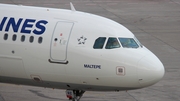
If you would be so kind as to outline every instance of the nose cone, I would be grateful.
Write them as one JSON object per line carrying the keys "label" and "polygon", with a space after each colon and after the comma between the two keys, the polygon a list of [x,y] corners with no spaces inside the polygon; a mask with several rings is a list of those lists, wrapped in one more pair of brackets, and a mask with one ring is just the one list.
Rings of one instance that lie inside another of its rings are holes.
{"label": "nose cone", "polygon": [[164,75],[164,67],[160,60],[153,54],[149,55],[148,55],[144,57],[141,59],[140,60],[138,63],[138,76],[139,82],[141,87],[144,87],[152,85],[156,83],[162,79]]}

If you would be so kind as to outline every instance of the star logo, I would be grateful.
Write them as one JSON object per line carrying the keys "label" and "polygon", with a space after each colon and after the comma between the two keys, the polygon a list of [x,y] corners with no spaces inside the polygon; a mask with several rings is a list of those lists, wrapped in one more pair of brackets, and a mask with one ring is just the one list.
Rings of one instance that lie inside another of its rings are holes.
{"label": "star logo", "polygon": [[78,44],[85,44],[85,43],[87,39],[88,38],[86,38],[83,36],[81,36],[81,37],[76,40],[78,40]]}

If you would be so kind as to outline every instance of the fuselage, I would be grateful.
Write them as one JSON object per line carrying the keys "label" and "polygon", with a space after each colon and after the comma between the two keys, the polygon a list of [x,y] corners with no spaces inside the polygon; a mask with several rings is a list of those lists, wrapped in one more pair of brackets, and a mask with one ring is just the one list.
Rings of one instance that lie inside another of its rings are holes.
{"label": "fuselage", "polygon": [[[1,4],[0,7],[0,49],[0,82],[18,84],[64,89],[90,90],[97,91],[103,91],[126,90],[136,89],[152,85],[158,82],[164,76],[164,67],[160,60],[150,51],[144,46],[142,46],[132,33],[126,28],[120,24],[106,18],[95,15],[82,12],[68,10],[48,8],[32,7],[25,6],[7,5]],[[133,45],[125,46],[126,41]],[[118,42],[116,47],[113,42]]]}

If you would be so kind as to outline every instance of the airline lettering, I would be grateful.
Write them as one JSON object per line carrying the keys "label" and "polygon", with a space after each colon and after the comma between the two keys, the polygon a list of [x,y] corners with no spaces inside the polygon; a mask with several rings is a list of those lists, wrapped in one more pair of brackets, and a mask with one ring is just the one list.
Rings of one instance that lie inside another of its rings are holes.
{"label": "airline lettering", "polygon": [[[10,26],[13,30],[13,31],[17,33],[18,31],[21,33],[29,34],[33,32],[34,34],[39,35],[43,34],[45,32],[46,28],[45,25],[49,22],[45,20],[40,20],[36,21],[35,19],[27,19],[19,18],[18,20],[14,19],[16,18],[10,17],[8,21],[8,17],[5,17],[1,20],[0,25],[0,31],[3,31],[4,26],[5,27],[5,31],[8,32],[10,30]],[[19,30],[19,28],[22,23],[22,28]],[[33,27],[34,26],[37,28],[33,29]],[[7,23],[5,26],[6,21]]]}
{"label": "airline lettering", "polygon": [[84,67],[87,68],[97,69],[101,69],[101,65],[94,65],[84,64]]}

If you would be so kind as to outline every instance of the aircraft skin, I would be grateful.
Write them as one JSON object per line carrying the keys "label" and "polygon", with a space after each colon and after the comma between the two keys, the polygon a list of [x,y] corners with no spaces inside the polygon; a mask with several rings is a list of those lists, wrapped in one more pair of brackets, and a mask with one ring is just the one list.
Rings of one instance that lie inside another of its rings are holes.
{"label": "aircraft skin", "polygon": [[[122,45],[119,39],[120,48],[106,49],[106,45],[109,38],[130,38],[134,39],[135,37],[133,33],[120,24],[106,18],[95,15],[82,12],[68,10],[48,8],[33,7],[17,5],[12,5],[0,4],[0,70],[0,82],[5,83],[19,84],[53,88],[74,90],[95,91],[117,91],[137,89],[152,85],[158,82],[164,76],[164,67],[160,60],[150,51],[146,47],[141,45],[135,38],[135,40],[138,45],[136,48],[127,48],[122,46]],[[106,39],[102,49],[97,49],[93,48],[96,40],[104,36]]]}

